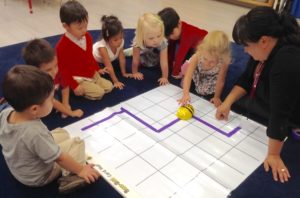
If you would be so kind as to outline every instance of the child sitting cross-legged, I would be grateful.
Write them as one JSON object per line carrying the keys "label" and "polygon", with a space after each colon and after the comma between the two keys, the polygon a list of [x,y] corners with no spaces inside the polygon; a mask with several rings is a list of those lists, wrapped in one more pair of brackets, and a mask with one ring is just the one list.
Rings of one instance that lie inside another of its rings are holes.
{"label": "child sitting cross-legged", "polygon": [[7,165],[11,173],[17,180],[25,185],[33,187],[37,187],[46,185],[59,177],[59,193],[67,193],[87,184],[95,182],[101,174],[93,168],[94,164],[86,164],[85,148],[84,141],[76,137],[71,139],[66,131],[59,128],[50,133],[46,126],[42,123],[41,118],[46,116],[51,112],[53,105],[54,86],[52,76],[35,67],[24,65],[19,65],[13,67],[6,75],[3,81],[3,96],[13,108],[7,108],[0,113],[0,143],[2,147],[2,152]]}
{"label": "child sitting cross-legged", "polygon": [[[72,0],[73,1],[68,1],[63,4],[60,9],[60,19],[64,28],[66,31],[57,44],[56,48],[59,71],[61,74],[61,82],[63,86],[68,87],[73,91],[76,96],[82,96],[91,100],[99,100],[106,94],[113,90],[113,84],[108,80],[99,76],[105,72],[100,69],[93,56],[92,48],[93,42],[91,35],[87,32],[88,18],[88,11],[78,1]],[[62,100],[68,104],[68,95],[63,95]]]}
{"label": "child sitting cross-legged", "polygon": [[[60,101],[57,92],[60,87],[60,74],[58,71],[57,59],[55,51],[52,47],[49,42],[43,39],[33,39],[26,44],[22,51],[22,55],[24,60],[26,64],[34,66],[49,74],[53,78],[55,85],[55,91],[53,103],[54,109],[62,113],[62,119],[68,116],[75,117],[80,117],[83,115],[83,111],[80,109],[72,110],[70,105],[68,101]],[[68,98],[69,94],[69,87],[63,87],[60,93],[64,96],[61,98]]]}

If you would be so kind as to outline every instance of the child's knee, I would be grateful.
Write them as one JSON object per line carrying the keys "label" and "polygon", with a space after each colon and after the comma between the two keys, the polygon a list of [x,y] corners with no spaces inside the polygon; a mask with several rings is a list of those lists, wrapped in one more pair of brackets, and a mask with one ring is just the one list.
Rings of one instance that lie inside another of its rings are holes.
{"label": "child's knee", "polygon": [[101,78],[97,83],[98,86],[102,88],[101,89],[105,90],[104,91],[104,93],[108,93],[112,91],[113,87],[113,86],[112,82],[104,78]]}
{"label": "child's knee", "polygon": [[103,88],[106,94],[107,93],[108,93],[112,91],[114,87],[111,81],[107,80],[106,79],[107,83],[106,81],[105,83],[103,87]]}
{"label": "child's knee", "polygon": [[103,95],[104,97],[105,91],[102,87],[98,86],[96,86],[92,91],[88,92],[84,95],[84,97],[90,100],[98,100],[102,99]]}
{"label": "child's knee", "polygon": [[57,128],[53,130],[52,129],[51,133],[53,137],[55,142],[58,144],[68,139],[70,139],[70,135],[69,134],[65,129],[61,128]]}

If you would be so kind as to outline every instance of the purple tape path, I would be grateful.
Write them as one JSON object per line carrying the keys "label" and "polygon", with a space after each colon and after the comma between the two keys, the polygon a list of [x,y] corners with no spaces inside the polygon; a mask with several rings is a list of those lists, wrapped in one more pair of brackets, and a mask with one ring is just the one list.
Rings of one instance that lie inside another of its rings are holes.
{"label": "purple tape path", "polygon": [[[108,116],[96,122],[81,128],[82,131],[84,131],[95,126],[100,124],[110,119],[116,115],[124,113],[128,114],[130,116],[148,128],[154,131],[155,132],[159,133],[164,130],[170,127],[179,121],[181,119],[175,119],[169,123],[159,129],[154,128],[154,127],[143,120],[122,107],[121,106],[121,111],[115,112]],[[194,116],[192,117],[201,123],[218,132],[225,136],[230,137],[242,128],[238,127],[237,127],[228,133],[205,121],[198,117]]]}

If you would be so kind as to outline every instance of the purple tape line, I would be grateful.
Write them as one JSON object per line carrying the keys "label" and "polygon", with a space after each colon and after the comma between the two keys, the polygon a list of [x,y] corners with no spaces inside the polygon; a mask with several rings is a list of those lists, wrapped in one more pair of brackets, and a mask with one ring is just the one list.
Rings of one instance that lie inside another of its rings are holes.
{"label": "purple tape line", "polygon": [[105,121],[110,119],[116,115],[119,114],[123,113],[124,111],[123,112],[121,107],[121,111],[112,113],[112,114],[105,118],[96,122],[86,126],[80,129],[83,131],[84,131],[95,126],[96,125],[97,125]]}
{"label": "purple tape line", "polygon": [[234,134],[239,130],[242,128],[238,127],[234,128],[231,132],[227,133],[224,131],[220,129],[205,121],[195,116],[193,116],[193,118],[207,126],[220,133],[228,137],[230,137]]}
{"label": "purple tape line", "polygon": [[125,112],[132,117],[138,121],[142,124],[154,131],[158,133],[173,125],[174,124],[180,120],[178,119],[176,119],[172,121],[166,125],[159,129],[154,128],[154,127],[147,123],[143,120],[139,118],[127,110],[121,107],[121,109],[124,113]]}
{"label": "purple tape line", "polygon": [[[139,122],[153,131],[159,133],[164,130],[170,127],[179,121],[180,119],[177,118],[159,129],[157,129],[152,126],[140,118],[136,116],[127,110],[122,107],[121,106],[121,111],[115,112],[110,115],[107,117],[94,123],[84,127],[80,130],[84,131],[107,120],[111,119],[113,117],[118,114],[125,113],[127,114]],[[230,137],[234,134],[239,130],[242,128],[238,127],[234,128],[231,132],[227,133],[222,130],[203,120],[195,116],[193,116],[193,118],[207,126],[220,133],[228,137]]]}

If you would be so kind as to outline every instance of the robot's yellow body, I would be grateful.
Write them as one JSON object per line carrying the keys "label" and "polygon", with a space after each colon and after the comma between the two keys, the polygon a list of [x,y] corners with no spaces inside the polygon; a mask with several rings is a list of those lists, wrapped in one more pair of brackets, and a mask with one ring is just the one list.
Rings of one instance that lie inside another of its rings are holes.
{"label": "robot's yellow body", "polygon": [[188,104],[187,105],[179,107],[179,108],[176,114],[177,117],[182,120],[187,120],[191,119],[194,113],[194,109],[192,105]]}

